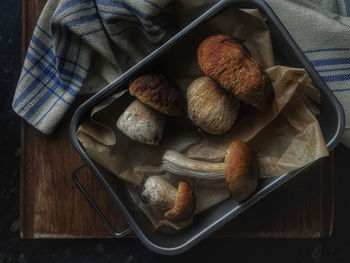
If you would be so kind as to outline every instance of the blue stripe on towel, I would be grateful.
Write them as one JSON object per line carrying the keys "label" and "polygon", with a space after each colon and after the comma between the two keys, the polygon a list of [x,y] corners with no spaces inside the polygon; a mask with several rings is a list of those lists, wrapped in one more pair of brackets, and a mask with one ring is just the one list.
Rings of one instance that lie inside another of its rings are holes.
{"label": "blue stripe on towel", "polygon": [[326,72],[337,71],[350,70],[350,67],[345,67],[341,68],[335,68],[323,69],[319,69],[316,71],[321,72]]}
{"label": "blue stripe on towel", "polygon": [[[41,50],[46,51],[45,55],[48,55],[52,62],[56,63],[56,57],[52,50],[52,47],[48,47],[41,41],[36,37],[34,35],[32,38],[32,43],[33,43],[41,49]],[[64,49],[62,55],[59,57],[67,57],[68,47],[69,49],[70,44],[70,38],[68,38],[69,41],[66,41]],[[60,66],[59,64],[58,68],[59,72],[66,75],[70,75],[71,71],[64,69],[62,65]],[[82,83],[84,79],[84,78],[76,73],[73,73],[74,78],[78,81]],[[72,63],[74,65],[75,63],[67,59],[63,59],[65,63],[66,62]],[[39,58],[41,59],[45,59],[45,57],[43,56]],[[87,69],[82,67],[80,67],[86,71],[87,71]],[[47,63],[51,63],[49,61],[45,60]],[[71,34],[72,33],[68,34],[71,35]]]}
{"label": "blue stripe on towel", "polygon": [[[52,48],[48,48],[47,52],[38,58],[35,57],[30,54],[29,49],[27,52],[26,56],[26,60],[31,62],[32,64],[32,66],[28,69],[24,70],[26,71],[25,73],[19,82],[19,83],[34,69],[32,68],[38,67],[41,71],[43,67],[43,66],[40,62],[43,58],[44,60],[44,55]],[[14,108],[16,108],[32,91],[35,87],[36,86],[28,85],[21,94],[15,101],[13,105]]]}
{"label": "blue stripe on towel", "polygon": [[[57,72],[57,68],[53,65],[49,64],[50,68],[45,66],[39,62],[36,67],[42,71],[41,75],[34,78],[43,85],[40,89],[45,88],[48,90],[44,94],[27,112],[23,117],[27,119],[31,118],[40,108],[50,98],[52,93],[56,95],[56,89],[63,86],[60,81],[56,76]],[[71,39],[71,32],[68,31],[67,38],[63,50],[63,56],[66,57],[70,47]],[[72,90],[68,85],[68,88],[64,89],[64,93],[62,95],[58,95],[58,100],[62,100],[63,98],[62,96],[67,92],[73,96],[77,95],[76,94],[76,90]],[[74,73],[70,72],[63,72],[67,70],[63,68],[65,62],[61,63],[63,64],[59,63],[58,67],[58,71],[60,71],[67,75],[69,74],[70,78],[69,82],[71,82],[71,78]],[[52,80],[54,80],[54,84],[52,87],[48,87],[42,83],[41,79],[45,79],[43,78],[48,77]],[[39,40],[34,39],[33,43],[37,45],[41,49],[45,49],[46,45]],[[35,61],[35,57],[30,57],[29,55],[28,59],[31,59]],[[52,61],[56,61],[54,56],[50,57]],[[54,73],[51,72],[51,69],[53,69]],[[39,94],[39,92],[36,93]]]}
{"label": "blue stripe on towel", "polygon": [[116,16],[132,17],[138,17],[134,14],[121,13],[119,12],[113,11],[109,11],[98,9],[98,12],[104,14],[108,14]]}
{"label": "blue stripe on towel", "polygon": [[[37,58],[36,62],[33,64],[32,65],[30,69],[28,70],[33,70],[31,69],[35,68],[36,64],[39,63],[42,58],[47,55],[47,53],[51,51],[52,46],[50,46],[46,51],[46,52],[42,54],[39,58]],[[28,74],[27,72],[24,74],[23,75],[19,81],[17,85],[18,86]],[[26,58],[27,60],[28,54],[28,53],[27,51]]]}
{"label": "blue stripe on towel", "polygon": [[[53,68],[57,75],[58,72],[55,64],[52,64],[56,62],[56,59],[52,60],[52,62],[44,58],[43,59],[44,63],[45,62]],[[78,93],[75,90],[66,85],[65,85],[61,82],[64,88],[68,89],[68,92],[73,96],[74,96]],[[70,60],[65,60],[65,61],[70,63],[74,65],[74,67],[76,66],[80,66],[77,63],[69,61]],[[37,54],[40,54],[30,45],[29,44],[29,48],[34,52]],[[38,68],[42,70],[44,67],[44,65],[40,63],[39,62]],[[66,81],[66,82],[70,82],[70,80],[63,78],[65,77],[60,76],[60,79]],[[76,85],[75,83],[71,82],[71,84],[72,84],[80,89],[80,86]],[[71,73],[69,70],[68,74],[70,75]]]}
{"label": "blue stripe on towel", "polygon": [[[55,68],[56,73],[57,72],[57,68],[56,68],[55,64],[51,64],[53,63],[44,58],[42,60],[48,64],[53,68]],[[66,59],[62,59],[64,60],[67,62],[79,67],[80,66],[80,65],[74,62],[70,61]],[[40,54],[30,45],[29,44],[29,48],[37,54]],[[60,73],[65,73],[65,75],[70,75],[72,74],[71,71],[65,71]],[[38,69],[42,70],[42,69],[44,66],[40,63],[39,62]],[[65,77],[60,76],[60,79],[64,80],[67,82],[69,82],[70,81],[64,78]],[[81,81],[82,76],[78,75],[77,76],[77,80]],[[72,82],[72,84],[80,89],[80,86],[79,86]],[[68,89],[69,87],[65,85],[62,86]],[[74,90],[71,92],[76,94],[76,91]],[[56,62],[56,59],[54,59],[53,62],[54,63]],[[81,67],[83,70],[87,70],[85,68]],[[59,58],[61,59],[63,58]]]}
{"label": "blue stripe on towel", "polygon": [[[65,103],[69,105],[72,104],[68,102],[60,95],[54,90],[48,86],[53,79],[52,76],[56,77],[55,78],[54,81],[54,85],[58,85],[58,87],[61,83],[59,79],[52,73],[49,75],[53,74],[52,75],[44,84],[40,79],[40,77],[38,77],[32,76],[36,79],[35,80],[32,84],[34,85],[32,86],[37,86],[39,81],[40,84],[42,84],[42,88],[38,89],[34,95],[19,109],[18,113],[22,112],[27,106],[29,104],[33,101],[35,100],[35,99],[44,89],[45,88],[49,90],[61,100]],[[25,68],[24,66],[24,70],[29,71]],[[31,73],[29,72],[29,74],[33,74]],[[72,94],[71,94],[72,96],[74,95]]]}
{"label": "blue stripe on towel", "polygon": [[87,11],[92,9],[96,9],[96,7],[94,6],[90,7],[88,7],[79,9],[66,14],[67,15],[62,16],[59,20],[58,22],[60,22],[64,19],[72,15],[77,14],[83,11]]}
{"label": "blue stripe on towel", "polygon": [[350,80],[350,74],[342,74],[340,75],[336,75],[322,76],[322,77],[325,82],[332,82],[343,81]]}
{"label": "blue stripe on towel", "polygon": [[[45,67],[42,63],[38,63],[38,69],[40,66],[40,70],[42,70],[42,71],[41,75],[37,76],[36,76],[30,71],[25,68],[25,69],[28,73],[31,76],[35,79],[37,79],[40,83],[54,94],[57,96],[60,96],[54,92],[56,91],[54,91],[48,87],[42,81],[45,77],[45,76],[49,77],[49,81],[59,82],[58,83],[60,86],[61,84],[61,83],[56,74],[57,74],[57,70],[52,64],[48,63],[48,66]],[[63,85],[66,89],[64,90],[68,90],[71,95],[74,96],[77,94],[75,90],[70,88],[69,86]]]}
{"label": "blue stripe on towel", "polygon": [[102,31],[105,29],[102,27],[97,29],[81,34],[81,37],[87,36],[93,34],[94,34],[98,32]]}
{"label": "blue stripe on towel", "polygon": [[325,49],[321,49],[307,50],[303,52],[306,53],[311,53],[320,52],[335,51],[349,51],[350,49],[350,48],[323,48]]}
{"label": "blue stripe on towel", "polygon": [[342,89],[334,89],[331,91],[336,92],[345,92],[350,91],[350,88],[344,88]]}
{"label": "blue stripe on towel", "polygon": [[[30,103],[34,100],[37,95],[45,88],[46,88],[50,81],[52,81],[52,77],[51,77],[44,83],[43,84],[40,78],[40,77],[44,76],[45,73],[46,75],[46,71],[43,70],[40,76],[38,77],[32,76],[34,77],[34,81],[29,85],[27,87],[16,100],[13,105],[14,108],[16,108],[31,92],[35,90],[35,87],[37,87],[41,81],[42,87],[37,90],[35,94],[31,97],[31,99],[26,102],[21,108],[19,111],[20,112]],[[31,75],[32,74],[29,69],[27,69],[24,65],[23,68],[27,73]],[[57,78],[58,79],[54,81],[55,83],[60,80]]]}
{"label": "blue stripe on towel", "polygon": [[349,64],[350,62],[350,58],[331,58],[329,59],[323,59],[315,60],[311,60],[311,62],[313,65],[314,66],[323,66],[330,65],[345,64]]}
{"label": "blue stripe on towel", "polygon": [[76,18],[65,23],[66,26],[70,27],[74,27],[84,23],[93,21],[99,19],[98,15],[94,13],[94,14],[82,16],[83,17]]}
{"label": "blue stripe on towel", "polygon": [[[26,119],[27,119],[31,118],[44,103],[50,98],[52,93],[55,92],[58,87],[60,87],[60,83],[61,84],[58,78],[51,72],[52,75],[49,74],[50,70],[47,66],[42,72],[42,75],[41,75],[38,76],[35,80],[40,82],[43,74],[44,76],[46,76],[50,75],[50,81],[47,83],[51,83],[49,82],[54,79],[53,85],[52,85],[48,91],[44,93],[42,97],[29,109],[23,117]],[[59,96],[58,99],[64,101],[61,99],[63,99],[61,95],[57,95]],[[41,90],[48,87],[43,86],[42,88],[41,86]],[[55,78],[52,76],[53,74],[55,77]],[[36,92],[39,93],[40,91]]]}
{"label": "blue stripe on towel", "polygon": [[74,62],[68,59],[61,56],[58,56],[56,55],[57,58],[65,61],[69,63],[77,66],[81,69],[85,71],[88,71],[88,69],[84,67],[79,64],[77,64]]}
{"label": "blue stripe on towel", "polygon": [[161,6],[160,8],[157,4],[154,3],[150,0],[144,0],[144,2],[148,3],[153,6],[161,10]]}
{"label": "blue stripe on towel", "polygon": [[[56,100],[51,107],[47,110],[45,114],[43,114],[40,118],[34,125],[35,126],[39,125],[43,119],[47,116],[47,114],[51,112],[51,111],[57,103],[58,103],[59,99],[56,99]],[[82,41],[80,39],[78,51],[76,56],[75,63],[76,64],[80,54],[81,49],[81,45]],[[61,96],[65,96],[64,95],[66,92],[66,90],[65,90]],[[73,73],[75,70],[75,65],[72,71]]]}
{"label": "blue stripe on towel", "polygon": [[56,30],[55,26],[58,24],[59,25],[63,24],[62,21],[62,20],[75,14],[79,13],[83,11],[86,11],[90,9],[96,9],[95,5],[91,6],[93,7],[86,7],[78,9],[67,14],[66,14],[59,19],[56,20],[56,12],[52,20],[53,22],[51,24],[51,31],[54,33],[52,34],[56,34]]}
{"label": "blue stripe on towel", "polygon": [[[47,46],[42,42],[35,36],[33,34],[31,41],[33,43],[37,45],[44,53],[39,56],[39,58],[36,58],[36,59],[35,63],[32,63],[32,67],[28,70],[31,70],[35,68],[37,63],[47,55],[49,55],[50,58],[55,60],[56,59],[54,54],[52,51],[52,45],[49,47]],[[18,86],[27,75],[28,73],[26,72],[21,78],[18,83]],[[26,57],[27,59],[27,55],[28,55],[27,53]]]}
{"label": "blue stripe on towel", "polygon": [[153,15],[155,16],[149,15],[148,15],[137,9],[136,9],[133,7],[124,2],[121,2],[113,0],[96,0],[97,5],[99,5],[111,7],[121,8],[136,14],[139,17],[146,20],[150,20],[153,18],[159,16],[157,15]]}
{"label": "blue stripe on towel", "polygon": [[45,52],[47,51],[49,52],[45,55],[47,55],[51,58],[50,59],[56,62],[56,57],[53,51],[52,52],[52,47],[53,46],[49,47],[43,42],[38,38],[37,37],[33,35],[31,43],[33,43],[39,48],[43,51]]}
{"label": "blue stripe on towel", "polygon": [[37,24],[36,23],[36,28],[40,29],[38,30],[40,31],[50,39],[52,39],[51,35],[44,30]]}
{"label": "blue stripe on towel", "polygon": [[[20,111],[22,111],[24,107],[26,107],[31,101],[35,99],[38,94],[41,93],[42,90],[46,89],[48,90],[55,95],[60,99],[67,104],[71,104],[57,94],[55,90],[48,86],[51,81],[54,81],[52,82],[60,88],[62,84],[60,80],[57,76],[57,72],[56,68],[52,67],[52,64],[45,67],[42,63],[38,63],[38,68],[42,71],[40,75],[38,76],[33,75],[26,67],[23,67],[25,71],[27,71],[29,75],[33,77],[35,79],[34,80],[30,86],[31,90],[26,94],[29,95],[30,91],[35,89],[36,85],[37,87],[40,82],[41,86],[37,92],[33,95],[31,99],[27,101],[23,107],[22,107]],[[71,95],[74,97],[77,93],[75,90],[65,85],[63,85],[69,93]],[[47,80],[44,84],[43,80],[47,77]]]}
{"label": "blue stripe on towel", "polygon": [[64,12],[65,11],[75,6],[79,5],[85,1],[83,0],[84,1],[78,0],[72,0],[67,2],[59,8],[54,14],[52,18],[53,22],[57,17],[57,16]]}
{"label": "blue stripe on towel", "polygon": [[[30,119],[40,108],[51,96],[51,94],[50,92],[46,92],[26,113],[23,117],[26,119]],[[57,85],[54,85],[53,88],[56,89],[57,87]]]}
{"label": "blue stripe on towel", "polygon": [[348,17],[350,17],[350,4],[349,0],[344,0],[346,11]]}

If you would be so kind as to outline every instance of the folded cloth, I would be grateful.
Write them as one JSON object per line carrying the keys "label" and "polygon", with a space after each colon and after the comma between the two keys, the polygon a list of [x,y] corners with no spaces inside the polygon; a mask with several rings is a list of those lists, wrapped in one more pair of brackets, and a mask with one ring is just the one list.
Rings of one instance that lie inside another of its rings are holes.
{"label": "folded cloth", "polygon": [[272,8],[292,36],[304,52],[315,68],[343,106],[346,118],[346,128],[341,142],[350,147],[350,0],[282,0],[267,0],[267,2]]}
{"label": "folded cloth", "polygon": [[[14,110],[36,128],[50,135],[78,93],[94,92],[103,87],[164,42],[175,32],[175,26],[172,22],[174,15],[171,0],[48,0],[35,28],[16,90],[13,105]],[[274,10],[309,59],[343,105],[346,115],[346,130],[343,142],[350,147],[350,4],[348,0],[266,0]],[[175,3],[180,8],[176,14],[177,21],[188,21],[188,17],[195,13],[191,11],[200,5],[211,4],[213,0],[188,1],[179,0]]]}
{"label": "folded cloth", "polygon": [[85,92],[93,92],[101,88],[139,61],[167,39],[167,34],[171,35],[171,27],[172,9],[169,4],[170,0],[126,0],[122,1],[108,0],[48,0],[37,23],[28,49],[13,101],[13,109],[28,122],[42,132],[48,134],[52,133],[54,129],[62,118],[78,93]]}

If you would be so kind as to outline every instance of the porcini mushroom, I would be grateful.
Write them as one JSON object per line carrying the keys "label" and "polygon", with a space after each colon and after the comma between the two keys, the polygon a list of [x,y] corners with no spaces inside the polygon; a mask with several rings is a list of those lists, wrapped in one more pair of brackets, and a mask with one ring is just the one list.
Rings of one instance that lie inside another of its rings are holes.
{"label": "porcini mushroom", "polygon": [[180,88],[170,82],[162,75],[152,73],[148,73],[140,76],[131,82],[129,89],[130,94],[138,98],[126,110],[120,117],[117,122],[117,127],[126,135],[133,140],[150,145],[158,145],[163,133],[165,118],[163,114],[171,116],[180,116],[183,114],[184,100],[184,96]]}
{"label": "porcini mushroom", "polygon": [[204,179],[210,180],[211,179],[225,179],[230,193],[233,199],[240,202],[247,198],[256,188],[258,179],[258,170],[256,164],[256,153],[245,143],[235,139],[227,149],[224,163],[217,163],[200,161],[191,159],[180,153],[168,150],[163,156],[162,161],[162,168],[167,171],[180,175]]}
{"label": "porcini mushroom", "polygon": [[164,179],[159,176],[149,176],[145,182],[143,188],[141,195],[143,202],[151,206],[157,206],[160,210],[165,211],[164,218],[172,222],[180,222],[185,220],[189,218],[192,214],[194,210],[195,206],[195,199],[194,194],[190,186],[185,182],[180,182],[177,189]]}
{"label": "porcini mushroom", "polygon": [[255,166],[256,164],[256,153],[245,143],[239,140],[234,140],[228,148],[226,153],[224,162],[225,166],[225,175],[227,184],[232,198],[239,202],[245,200],[255,189],[257,185],[258,178],[258,174]]}
{"label": "porcini mushroom", "polygon": [[133,140],[143,143],[151,145],[157,145],[159,142],[162,136],[164,128],[165,118],[162,114],[153,109],[136,99],[131,103],[119,118],[117,122],[117,128],[121,131],[126,135]]}
{"label": "porcini mushroom", "polygon": [[223,88],[232,93],[240,100],[247,104],[251,105],[260,110],[264,110],[271,106],[275,96],[271,81],[269,77],[262,67],[252,58],[245,48],[230,36],[221,34],[222,35],[217,35],[211,36],[202,41],[198,48],[197,53],[199,66],[206,75],[220,83]]}
{"label": "porcini mushroom", "polygon": [[175,85],[170,83],[164,76],[152,73],[148,73],[140,76],[131,82],[129,89],[130,94],[138,99],[133,102],[118,119],[117,126],[122,132],[130,138],[136,141],[152,145],[157,145],[161,139],[163,134],[165,120],[165,116],[161,113],[172,116],[180,116],[183,114],[184,100],[185,100],[180,88]]}
{"label": "porcini mushroom", "polygon": [[187,110],[189,118],[198,126],[205,131],[209,133],[218,135],[226,133],[233,125],[237,118],[240,102],[232,94],[221,88],[219,86],[216,82],[208,77],[204,76],[193,81],[188,88],[186,93],[187,101]]}
{"label": "porcini mushroom", "polygon": [[163,75],[152,73],[146,73],[133,80],[129,87],[129,91],[131,95],[136,97],[145,104],[157,110],[158,111],[170,116],[180,116],[183,114],[184,106],[184,96],[182,92],[179,87],[172,83],[165,77]]}

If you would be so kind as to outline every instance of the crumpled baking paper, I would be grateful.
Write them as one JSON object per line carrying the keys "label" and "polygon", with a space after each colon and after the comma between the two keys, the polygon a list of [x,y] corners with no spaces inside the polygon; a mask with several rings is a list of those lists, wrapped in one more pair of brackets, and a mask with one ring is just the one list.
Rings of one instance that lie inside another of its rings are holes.
{"label": "crumpled baking paper", "polygon": [[167,117],[163,138],[158,146],[150,146],[133,141],[119,131],[116,127],[117,119],[133,99],[126,90],[113,95],[94,107],[88,120],[82,123],[77,132],[77,136],[89,156],[108,170],[125,181],[130,194],[135,202],[157,228],[164,225],[179,229],[191,224],[192,218],[184,222],[175,224],[163,219],[164,212],[158,208],[145,205],[140,198],[140,186],[146,177],[152,175],[161,175],[176,187],[179,181],[186,181],[193,187],[197,201],[194,214],[197,214],[228,198],[229,194],[224,179],[216,180],[205,180],[179,176],[163,171],[161,167],[162,156],[167,149],[180,152],[191,158],[223,162],[227,148],[233,140],[238,139],[246,142],[258,152],[258,159],[261,178],[281,175],[299,168],[329,154],[315,116],[318,112],[316,104],[320,99],[319,91],[313,87],[310,79],[304,69],[275,65],[279,58],[274,57],[270,34],[262,16],[257,10],[231,8],[202,25],[179,43],[158,62],[160,72],[178,84],[184,91],[193,80],[203,75],[196,61],[196,50],[200,42],[210,35],[222,33],[231,35],[243,43],[252,55],[266,70],[272,81],[276,96],[272,107],[268,110],[261,112],[242,104],[236,124],[226,134],[218,136],[205,133],[191,123],[187,117]]}

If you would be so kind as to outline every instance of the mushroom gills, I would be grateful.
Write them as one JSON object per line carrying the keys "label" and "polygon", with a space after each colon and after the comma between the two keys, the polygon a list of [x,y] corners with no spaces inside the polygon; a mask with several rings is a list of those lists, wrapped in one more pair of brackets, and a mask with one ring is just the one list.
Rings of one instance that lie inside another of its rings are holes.
{"label": "mushroom gills", "polygon": [[171,150],[167,150],[163,156],[162,161],[162,165],[163,169],[172,173],[180,175],[198,178],[215,180],[216,179],[225,179],[224,168],[224,163],[214,163],[195,160],[191,159],[180,153]]}

